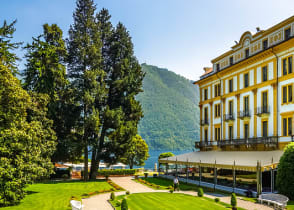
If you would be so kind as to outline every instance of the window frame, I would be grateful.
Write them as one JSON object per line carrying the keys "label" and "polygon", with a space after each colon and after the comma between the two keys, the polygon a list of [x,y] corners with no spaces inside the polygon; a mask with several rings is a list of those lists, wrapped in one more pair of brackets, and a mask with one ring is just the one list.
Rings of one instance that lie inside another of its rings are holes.
{"label": "window frame", "polygon": [[[291,27],[288,27],[284,29],[284,40],[288,40],[291,36]],[[289,36],[287,38],[287,34],[286,31],[289,31],[289,35],[288,33]]]}
{"label": "window frame", "polygon": [[233,78],[228,80],[229,86],[229,93],[235,92],[234,91],[234,83],[233,85],[234,81]]}
{"label": "window frame", "polygon": [[[245,73],[244,74],[244,88],[250,87],[249,86],[249,72]],[[246,83],[246,75],[247,77],[247,86]]]}
{"label": "window frame", "polygon": [[[268,66],[266,65],[262,67],[262,82],[264,82],[268,81]],[[266,78],[265,80],[264,74],[264,70],[266,70]]]}
{"label": "window frame", "polygon": [[204,91],[204,101],[207,100],[208,100],[208,88],[205,88]]}
{"label": "window frame", "polygon": [[[249,95],[247,95],[243,97],[243,112],[247,112],[245,111],[249,112]],[[246,98],[248,99],[247,106],[248,104],[248,108],[246,111],[246,102],[245,104]]]}
{"label": "window frame", "polygon": [[249,48],[246,48],[245,51],[245,59],[246,59],[250,57],[250,53]]}
{"label": "window frame", "polygon": [[[264,50],[268,49],[268,39],[264,39],[262,42],[263,51]],[[266,47],[265,44],[264,43],[266,43]]]}
{"label": "window frame", "polygon": [[[250,131],[249,122],[245,122],[247,123],[244,123],[244,139],[245,139],[251,138],[250,137]],[[246,137],[246,129],[245,128],[247,124],[248,128],[247,134],[248,134],[247,138]]]}
{"label": "window frame", "polygon": [[[262,137],[268,137],[268,120],[266,119],[267,120],[262,120]],[[264,135],[264,124],[265,122],[267,127],[266,128],[266,135]]]}
{"label": "window frame", "polygon": [[[284,137],[288,137],[292,135],[293,133],[293,126],[292,128],[293,121],[293,117],[291,116],[282,116],[282,130],[281,128],[282,132],[282,136]],[[291,119],[291,124],[290,122],[291,128],[291,135],[289,132],[289,119]],[[286,131],[286,135],[285,136],[285,131]],[[285,126],[285,122],[286,120],[286,124]],[[285,128],[286,130],[284,130]]]}
{"label": "window frame", "polygon": [[[282,76],[287,76],[285,75],[292,74],[293,72],[293,56],[291,55],[289,56],[285,56],[287,57],[282,58],[282,65],[281,63],[282,67]],[[291,64],[290,66],[290,62],[291,60]]]}
{"label": "window frame", "polygon": [[[293,83],[289,84],[287,84],[282,86],[281,89],[281,100],[282,104],[281,102],[282,105],[289,104],[293,103],[294,102],[293,97],[294,97],[293,94]],[[290,89],[291,87],[291,93],[292,91],[291,97],[291,101],[289,101],[290,95],[289,96]],[[285,93],[284,91],[285,89]]]}

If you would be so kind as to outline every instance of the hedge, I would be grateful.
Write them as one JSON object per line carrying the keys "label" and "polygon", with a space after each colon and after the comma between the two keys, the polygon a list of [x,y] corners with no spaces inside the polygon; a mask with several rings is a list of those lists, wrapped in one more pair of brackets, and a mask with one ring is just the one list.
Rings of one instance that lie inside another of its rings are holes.
{"label": "hedge", "polygon": [[134,175],[136,173],[136,169],[116,169],[112,170],[106,169],[101,169],[103,170],[98,170],[98,176],[105,176],[109,175],[107,176],[114,175]]}

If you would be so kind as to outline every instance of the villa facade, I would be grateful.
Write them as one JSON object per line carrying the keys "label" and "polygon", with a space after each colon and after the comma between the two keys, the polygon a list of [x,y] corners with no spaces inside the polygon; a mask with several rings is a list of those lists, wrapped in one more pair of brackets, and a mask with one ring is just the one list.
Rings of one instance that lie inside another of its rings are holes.
{"label": "villa facade", "polygon": [[294,116],[294,71],[293,67],[294,45],[294,17],[291,17],[286,20],[266,30],[261,30],[257,27],[257,32],[253,35],[248,31],[243,34],[238,42],[233,46],[231,50],[212,60],[213,68],[204,68],[205,72],[195,84],[199,86],[200,92],[200,142],[196,142],[196,147],[202,150],[222,150],[226,151],[230,150],[270,150],[283,149],[286,144],[292,141]]}
{"label": "villa facade", "polygon": [[253,191],[255,196],[266,192],[275,192],[275,177],[280,158],[283,154],[283,149],[289,142],[293,141],[294,127],[294,71],[293,67],[294,51],[294,15],[278,24],[266,30],[257,29],[255,35],[248,31],[243,34],[238,42],[227,52],[212,60],[212,67],[204,67],[205,73],[194,84],[198,86],[200,91],[200,140],[195,142],[196,151],[159,160],[160,167],[164,167],[165,175],[168,178],[179,175],[183,181],[226,191],[245,194],[249,191]]}

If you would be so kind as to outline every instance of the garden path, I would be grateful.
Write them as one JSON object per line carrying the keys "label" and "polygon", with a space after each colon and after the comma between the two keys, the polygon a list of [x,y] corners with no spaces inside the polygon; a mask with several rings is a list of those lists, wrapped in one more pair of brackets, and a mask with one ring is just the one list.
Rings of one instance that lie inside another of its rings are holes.
{"label": "garden path", "polygon": [[[123,188],[127,190],[131,193],[136,193],[159,192],[168,192],[168,190],[156,190],[148,187],[142,184],[132,181],[133,177],[111,177],[111,180]],[[82,202],[84,206],[83,210],[113,210],[113,208],[109,202],[108,201],[110,197],[110,193],[106,193],[104,194],[96,195],[82,200]],[[269,207],[264,205],[258,204],[251,202],[238,199],[238,207],[239,207],[250,210],[271,210],[273,209]],[[204,194],[205,197],[208,197],[213,199],[217,197],[223,202],[228,203],[230,203],[230,196],[219,196],[215,194]],[[197,195],[197,193],[192,191],[180,191],[174,193],[180,193],[187,194],[195,196]],[[125,191],[121,192],[116,192],[115,194],[116,196],[120,195],[125,194]]]}

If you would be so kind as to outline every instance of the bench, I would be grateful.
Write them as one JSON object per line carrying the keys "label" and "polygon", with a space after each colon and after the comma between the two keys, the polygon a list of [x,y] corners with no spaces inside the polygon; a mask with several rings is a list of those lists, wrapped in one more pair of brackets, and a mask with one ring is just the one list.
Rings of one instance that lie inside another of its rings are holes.
{"label": "bench", "polygon": [[259,196],[258,200],[261,204],[266,203],[269,205],[271,205],[271,203],[274,207],[274,209],[285,209],[286,206],[288,201],[289,201],[289,198],[283,195],[279,194],[275,194],[271,193],[272,194],[263,194],[259,195]]}
{"label": "bench", "polygon": [[73,210],[82,210],[83,208],[83,206],[81,202],[80,201],[72,200],[70,202],[72,209]]}

